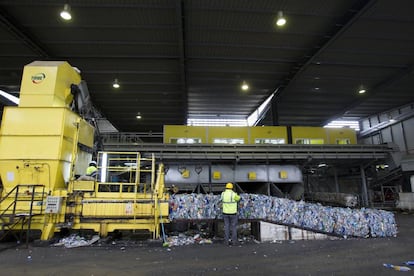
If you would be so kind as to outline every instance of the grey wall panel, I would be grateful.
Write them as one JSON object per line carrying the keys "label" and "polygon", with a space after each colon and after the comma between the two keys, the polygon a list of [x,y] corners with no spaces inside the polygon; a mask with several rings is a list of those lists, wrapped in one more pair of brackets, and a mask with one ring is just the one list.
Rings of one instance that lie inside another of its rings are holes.
{"label": "grey wall panel", "polygon": [[379,122],[378,118],[377,116],[373,116],[369,118],[370,122],[370,126],[372,127],[378,124]]}
{"label": "grey wall panel", "polygon": [[[402,154],[414,154],[414,119],[413,114],[414,106],[413,104],[409,104],[396,109],[368,117],[360,122],[361,130],[366,130],[372,128],[371,136],[359,140],[358,143],[363,144],[379,144],[389,142],[395,143],[399,148]],[[380,127],[385,127],[381,130],[379,135],[375,130],[381,122]],[[391,119],[401,120],[394,124],[388,121]]]}
{"label": "grey wall panel", "polygon": [[391,133],[391,129],[392,128],[388,127],[386,128],[382,130],[381,129],[382,142],[384,143],[389,142],[393,142],[393,138]]}
{"label": "grey wall panel", "polygon": [[367,137],[369,138],[365,138],[358,140],[358,144],[362,144],[366,145],[368,144],[372,144],[372,140],[371,137]]}
{"label": "grey wall panel", "polygon": [[403,126],[404,132],[407,148],[408,153],[413,154],[414,154],[414,118],[411,118],[403,122]]}
{"label": "grey wall panel", "polygon": [[383,140],[382,135],[378,134],[371,137],[371,143],[374,144],[382,144],[383,142]]}
{"label": "grey wall panel", "polygon": [[406,147],[404,137],[404,135],[401,123],[390,126],[392,130],[391,132],[392,134],[392,142],[393,142],[398,145],[399,148],[401,152],[405,152],[406,151]]}
{"label": "grey wall panel", "polygon": [[380,124],[382,122],[386,122],[390,120],[390,118],[391,114],[390,116],[387,112],[387,114],[380,114],[379,116],[379,120]]}
{"label": "grey wall panel", "polygon": [[405,113],[412,112],[414,106],[410,105],[406,105],[408,106],[405,106],[399,109],[399,110],[401,114]]}
{"label": "grey wall panel", "polygon": [[360,124],[361,130],[369,129],[370,127],[370,121],[368,119],[364,119]]}

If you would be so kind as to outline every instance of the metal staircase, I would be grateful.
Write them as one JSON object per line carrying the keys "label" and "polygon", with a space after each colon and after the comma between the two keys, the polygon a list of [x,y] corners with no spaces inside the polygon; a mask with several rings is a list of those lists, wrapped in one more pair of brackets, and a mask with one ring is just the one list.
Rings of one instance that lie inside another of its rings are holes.
{"label": "metal staircase", "polygon": [[401,179],[402,175],[402,171],[401,167],[395,167],[397,168],[392,169],[376,178],[370,185],[372,187],[379,187],[392,183]]}
{"label": "metal staircase", "polygon": [[[23,233],[26,232],[26,246],[29,240],[31,229],[32,217],[43,214],[43,202],[46,195],[45,192],[45,186],[36,184],[27,184],[25,185],[17,185],[2,198],[0,200],[0,205],[3,205],[2,212],[0,215],[0,241],[2,240],[10,234],[12,234],[17,240],[21,242],[23,237]],[[40,206],[35,206],[34,201],[41,202]]]}
{"label": "metal staircase", "polygon": [[398,194],[403,174],[401,167],[398,167],[391,170],[387,171],[380,175],[376,178],[372,180],[370,184],[370,188],[378,191],[379,198],[374,198],[373,206],[383,208],[388,207],[395,207],[398,198]]}

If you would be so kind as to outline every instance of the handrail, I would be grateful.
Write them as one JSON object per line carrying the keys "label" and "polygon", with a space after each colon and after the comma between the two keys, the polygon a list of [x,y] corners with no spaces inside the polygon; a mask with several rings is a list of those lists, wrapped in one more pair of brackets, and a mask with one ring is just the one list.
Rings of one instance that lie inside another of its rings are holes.
{"label": "handrail", "polygon": [[[34,200],[36,193],[36,188],[41,187],[43,188],[41,193],[42,201],[43,201],[45,194],[44,190],[46,186],[38,184],[19,184],[12,188],[10,192],[9,192],[1,199],[0,203],[6,199],[12,196],[14,192],[14,200],[12,200],[8,206],[4,209],[0,215],[0,220],[5,224],[7,223],[3,217],[13,206],[13,210],[11,214],[9,214],[13,217],[9,217],[9,221],[8,223],[13,225],[7,225],[10,232],[21,220],[22,232],[23,230],[23,226],[27,223],[26,246],[29,240],[29,235],[31,228],[31,224],[33,213],[33,206]],[[19,216],[17,221],[15,220],[16,214],[16,207],[19,200],[19,189],[22,187],[29,187],[33,189],[30,195],[30,205],[28,217],[27,221],[25,219],[27,215]],[[43,210],[41,206],[40,215]],[[0,238],[1,241],[4,236]]]}
{"label": "handrail", "polygon": [[18,187],[16,186],[2,198],[0,198],[0,203],[1,203],[10,196],[11,193],[13,193],[13,191]]}
{"label": "handrail", "polygon": [[[19,184],[12,188],[12,190],[5,195],[5,196],[0,199],[0,203],[1,203],[5,200],[16,190],[18,191],[19,187],[44,187],[44,185],[36,184]],[[6,212],[11,206],[11,205],[16,202],[13,201],[0,215],[1,216],[3,216]],[[43,198],[44,192],[43,190],[42,194],[42,198]],[[34,192],[33,193],[34,195]],[[17,193],[16,194],[17,196]]]}

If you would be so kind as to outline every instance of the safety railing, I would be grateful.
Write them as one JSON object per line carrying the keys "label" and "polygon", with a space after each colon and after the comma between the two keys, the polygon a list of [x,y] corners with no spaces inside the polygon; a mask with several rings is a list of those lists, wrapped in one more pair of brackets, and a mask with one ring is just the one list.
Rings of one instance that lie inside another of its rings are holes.
{"label": "safety railing", "polygon": [[138,152],[98,152],[98,159],[97,192],[128,193],[140,193],[145,194],[153,192],[155,181],[155,158],[152,154],[148,157],[143,156]]}
{"label": "safety railing", "polygon": [[[45,186],[36,184],[21,184],[17,185],[2,198],[0,199],[0,203],[6,202],[7,200],[11,201],[1,210],[0,216],[1,228],[4,232],[0,239],[1,240],[10,233],[16,230],[20,231],[20,237],[15,236],[17,240],[22,240],[22,234],[26,225],[26,244],[28,244],[31,228],[31,224],[33,216],[40,215],[43,213],[43,201],[46,195],[45,192]],[[35,210],[34,201],[39,201],[42,203]],[[29,202],[28,207],[26,203],[24,206],[19,206],[19,202]],[[15,228],[18,224],[22,227],[19,229]],[[24,189],[22,193],[22,188]]]}

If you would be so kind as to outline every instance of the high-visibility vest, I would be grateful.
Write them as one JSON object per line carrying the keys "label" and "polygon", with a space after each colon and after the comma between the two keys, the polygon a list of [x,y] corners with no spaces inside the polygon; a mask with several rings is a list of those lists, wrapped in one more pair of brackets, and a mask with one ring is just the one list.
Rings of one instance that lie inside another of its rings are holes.
{"label": "high-visibility vest", "polygon": [[240,196],[236,193],[230,189],[226,189],[221,195],[223,214],[236,214],[237,212],[237,203],[240,199]]}
{"label": "high-visibility vest", "polygon": [[94,166],[89,166],[86,171],[86,175],[89,176],[94,177],[96,176],[97,168]]}

